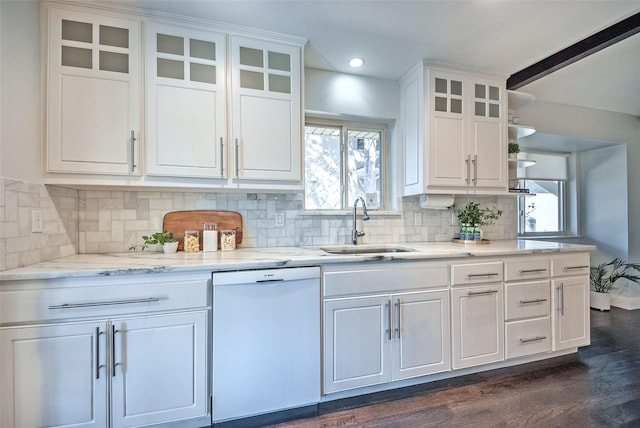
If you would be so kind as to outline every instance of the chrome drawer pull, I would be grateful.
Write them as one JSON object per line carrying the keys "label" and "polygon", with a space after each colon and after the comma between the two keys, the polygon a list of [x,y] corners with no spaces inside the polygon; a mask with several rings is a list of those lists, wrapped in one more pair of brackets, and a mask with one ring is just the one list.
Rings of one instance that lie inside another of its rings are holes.
{"label": "chrome drawer pull", "polygon": [[544,340],[548,337],[544,336],[536,336],[536,337],[528,339],[520,339],[520,343],[523,344],[539,341]]}
{"label": "chrome drawer pull", "polygon": [[500,274],[498,273],[485,273],[483,274],[468,274],[467,277],[469,279],[477,277],[488,277],[497,276]]}
{"label": "chrome drawer pull", "polygon": [[157,297],[150,297],[148,298],[134,299],[111,301],[92,302],[72,303],[66,303],[59,305],[52,305],[47,308],[49,309],[60,309],[79,308],[101,306],[128,304],[143,303],[156,302],[161,299]]}
{"label": "chrome drawer pull", "polygon": [[487,290],[489,291],[473,292],[468,292],[467,295],[470,296],[475,296],[490,295],[498,293],[498,290]]}
{"label": "chrome drawer pull", "polygon": [[541,268],[539,269],[520,270],[519,273],[521,274],[525,274],[536,273],[545,272],[548,270],[545,268]]}
{"label": "chrome drawer pull", "polygon": [[536,299],[532,300],[521,300],[519,301],[520,305],[530,304],[537,303],[545,302],[549,299]]}
{"label": "chrome drawer pull", "polygon": [[587,265],[581,265],[579,266],[567,266],[563,267],[563,269],[564,271],[582,269],[586,269],[590,267]]}

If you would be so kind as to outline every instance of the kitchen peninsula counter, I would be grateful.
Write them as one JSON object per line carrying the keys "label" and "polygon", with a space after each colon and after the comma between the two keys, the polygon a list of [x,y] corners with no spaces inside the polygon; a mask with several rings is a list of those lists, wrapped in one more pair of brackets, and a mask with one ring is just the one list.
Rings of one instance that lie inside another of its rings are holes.
{"label": "kitchen peninsula counter", "polygon": [[[135,252],[100,254],[78,254],[0,272],[0,282],[11,281],[81,277],[101,277],[136,274],[254,269],[306,266],[327,264],[398,260],[419,260],[482,257],[495,257],[520,255],[566,253],[592,251],[596,247],[589,245],[573,244],[528,240],[504,240],[494,241],[485,245],[468,245],[449,242],[407,243],[371,245],[361,245],[357,248],[380,247],[400,247],[411,251],[403,252],[368,254],[330,254],[317,247],[294,247],[240,248],[234,251],[205,253],[186,253],[164,254],[160,252]],[[345,249],[354,247],[349,245],[344,245]]]}

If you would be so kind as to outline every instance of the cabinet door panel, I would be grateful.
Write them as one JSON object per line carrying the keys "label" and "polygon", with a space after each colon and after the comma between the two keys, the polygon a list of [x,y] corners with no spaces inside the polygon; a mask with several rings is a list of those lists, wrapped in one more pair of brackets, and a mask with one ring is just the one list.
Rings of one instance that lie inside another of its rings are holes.
{"label": "cabinet door panel", "polygon": [[483,121],[477,120],[474,124],[473,137],[473,141],[476,165],[474,175],[476,181],[475,185],[479,187],[495,187],[506,188],[506,177],[507,163],[505,154],[507,149],[504,144],[499,143],[504,140],[503,126],[500,121]]}
{"label": "cabinet door panel", "polygon": [[465,288],[452,290],[453,362],[454,369],[472,366],[504,360],[504,326],[502,285],[489,285],[483,287]]}
{"label": "cabinet door panel", "polygon": [[571,277],[552,281],[553,317],[554,330],[553,351],[580,346],[585,346],[590,344],[590,320],[589,297],[589,276]]}
{"label": "cabinet door panel", "polygon": [[430,173],[429,174],[429,180],[431,185],[444,185],[465,186],[467,177],[467,167],[464,149],[464,120],[460,117],[436,117],[433,121],[433,131],[429,162]]}
{"label": "cabinet door panel", "polygon": [[[268,179],[280,176],[289,176],[295,172],[293,161],[299,161],[299,159],[292,159],[291,153],[295,150],[293,136],[291,132],[292,108],[290,101],[270,99],[248,95],[243,95],[240,100],[241,106],[241,137],[239,152],[239,176],[246,178],[263,178]],[[279,144],[269,144],[270,141],[277,141]]]}
{"label": "cabinet door panel", "polygon": [[450,370],[450,338],[449,291],[436,291],[423,293],[393,296],[396,323],[394,327],[394,334],[396,342],[394,349],[393,380]]}
{"label": "cabinet door panel", "polygon": [[111,323],[114,328],[113,343],[115,359],[115,372],[112,378],[112,399],[113,427],[130,427],[196,417],[206,415],[208,398],[207,387],[207,311],[196,312],[116,320]]}
{"label": "cabinet door panel", "polygon": [[[197,170],[206,168],[210,171],[203,171],[202,176],[214,175],[219,168],[220,157],[215,118],[216,114],[217,97],[216,93],[198,89],[190,89],[159,85],[156,89],[157,98],[157,167],[181,167]],[[190,171],[185,171],[180,175],[189,175]],[[201,175],[193,171],[192,175]]]}
{"label": "cabinet door panel", "polygon": [[390,379],[388,356],[390,327],[389,323],[390,309],[388,298],[380,297],[327,300],[324,309],[325,328],[324,375],[324,392],[326,393],[386,382]]}
{"label": "cabinet door panel", "polygon": [[140,127],[139,46],[139,21],[50,8],[48,34],[47,121],[47,171],[99,174],[125,175],[138,173],[139,142],[132,141],[131,132],[138,140]]}
{"label": "cabinet door panel", "polygon": [[107,423],[107,387],[108,377],[105,369],[96,366],[106,364],[106,341],[104,335],[97,335],[97,331],[104,333],[106,324],[89,322],[38,327],[15,327],[0,329],[1,385],[3,397],[0,407],[1,420],[0,425],[4,427],[105,427]]}

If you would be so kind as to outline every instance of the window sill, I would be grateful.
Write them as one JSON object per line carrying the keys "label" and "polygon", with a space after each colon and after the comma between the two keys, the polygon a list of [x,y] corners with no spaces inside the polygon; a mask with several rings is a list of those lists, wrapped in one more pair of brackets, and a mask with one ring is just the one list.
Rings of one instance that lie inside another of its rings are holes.
{"label": "window sill", "polygon": [[[353,216],[353,209],[349,210],[302,210],[298,215],[305,216],[333,216],[337,217],[342,216]],[[402,217],[402,213],[397,211],[387,211],[383,210],[379,211],[373,210],[368,210],[369,217]],[[358,217],[363,212],[359,209],[358,212]]]}

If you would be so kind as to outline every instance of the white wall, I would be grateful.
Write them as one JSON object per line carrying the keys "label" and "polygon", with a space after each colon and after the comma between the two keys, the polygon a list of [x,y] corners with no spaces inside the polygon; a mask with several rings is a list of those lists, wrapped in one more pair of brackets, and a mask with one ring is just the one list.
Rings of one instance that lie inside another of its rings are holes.
{"label": "white wall", "polygon": [[[548,134],[622,143],[626,144],[626,152],[627,190],[626,194],[627,206],[626,216],[630,219],[640,219],[640,172],[637,167],[640,163],[640,117],[625,114],[546,102],[542,101],[537,101],[517,111],[521,122],[533,126],[537,131]],[[640,222],[630,221],[628,228],[628,260],[636,262],[640,261]],[[612,251],[616,251],[621,246],[617,244],[611,246]],[[598,189],[600,193],[606,190]],[[621,199],[626,195],[620,195]]]}
{"label": "white wall", "polygon": [[626,260],[629,256],[628,234],[629,230],[627,195],[627,150],[624,144],[586,151],[579,154],[581,163],[581,186],[583,190],[582,204],[583,220],[583,230],[588,242],[597,246],[597,250],[592,256],[592,262],[596,264],[604,261],[608,261],[615,257],[619,257]]}
{"label": "white wall", "polygon": [[1,42],[0,53],[1,57],[0,94],[1,110],[0,143],[0,177],[6,177],[39,183],[42,176],[42,114],[40,37],[39,16],[40,10],[38,1],[0,1],[1,14],[0,35]]}

